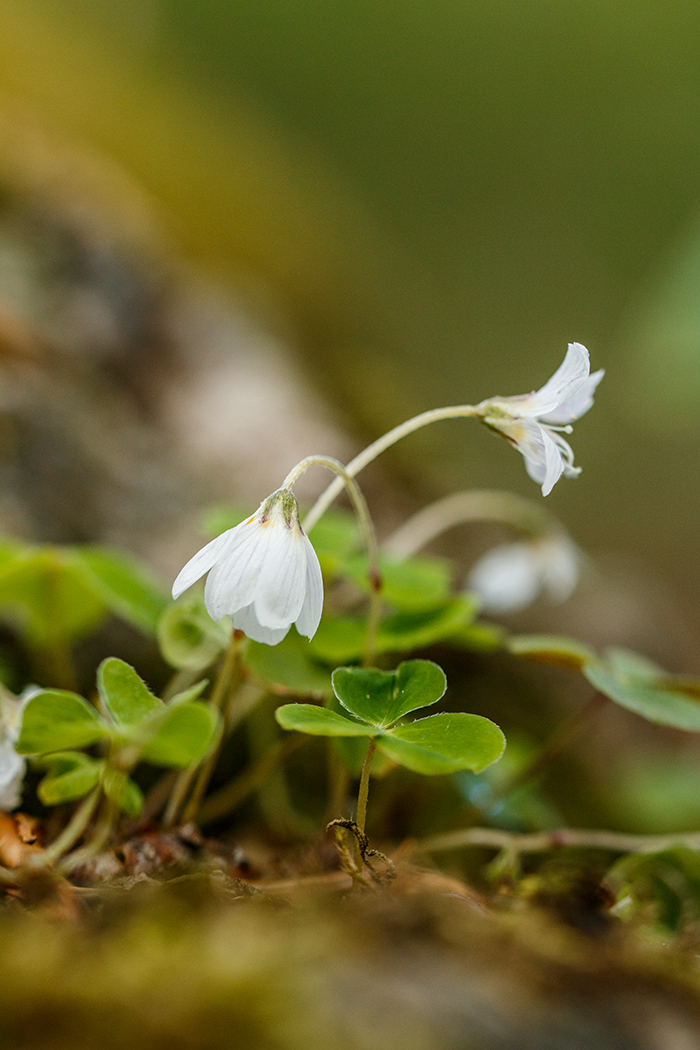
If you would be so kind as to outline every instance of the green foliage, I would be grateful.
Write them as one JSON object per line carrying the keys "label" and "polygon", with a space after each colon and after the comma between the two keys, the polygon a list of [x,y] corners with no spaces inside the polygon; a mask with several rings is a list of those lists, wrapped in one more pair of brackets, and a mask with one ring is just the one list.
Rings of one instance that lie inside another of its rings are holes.
{"label": "green foliage", "polygon": [[340,575],[348,561],[361,544],[359,529],[354,514],[337,508],[330,508],[314,526],[310,537],[324,573],[329,576]]}
{"label": "green foliage", "polygon": [[157,620],[166,604],[166,597],[138,562],[123,554],[100,547],[66,547],[42,546],[6,541],[0,546],[0,613],[37,649],[74,643],[94,630],[109,612],[147,633],[154,631]]}
{"label": "green foliage", "polygon": [[96,597],[100,599],[109,611],[145,633],[152,634],[167,602],[167,597],[160,586],[137,560],[121,552],[98,546],[72,547],[73,564],[82,571],[84,581]]}
{"label": "green foliage", "polygon": [[[382,598],[397,610],[408,611],[431,609],[449,599],[453,573],[450,563],[444,559],[429,557],[414,557],[399,561],[381,557]],[[370,588],[367,573],[367,559],[364,554],[348,560],[343,566],[343,574],[353,581],[361,590],[368,593]]]}
{"label": "green foliage", "polygon": [[117,658],[106,658],[98,667],[97,682],[100,698],[115,723],[130,726],[136,725],[149,717],[162,706],[161,702],[153,695],[133,668]]}
{"label": "green foliage", "polygon": [[137,784],[122,770],[111,768],[105,768],[102,784],[105,795],[116,808],[131,818],[139,817],[143,807],[143,795]]}
{"label": "green foliage", "polygon": [[277,691],[281,690],[298,695],[326,696],[332,693],[331,677],[329,671],[314,660],[307,640],[291,630],[277,646],[271,646],[249,640],[243,660],[253,676]]}
{"label": "green foliage", "polygon": [[370,737],[376,735],[376,731],[368,725],[352,721],[344,716],[325,708],[310,704],[295,704],[283,705],[276,710],[275,716],[278,723],[286,730],[294,730],[313,735],[339,737],[365,736]]}
{"label": "green foliage", "polygon": [[377,741],[380,749],[396,762],[416,772],[431,775],[448,773],[464,769],[480,772],[501,757],[505,747],[505,737],[497,725],[482,716],[461,712],[450,712],[431,716],[403,725],[396,726]]}
{"label": "green foliage", "polygon": [[532,661],[579,671],[588,666],[597,662],[596,654],[585,645],[569,638],[551,635],[526,635],[524,636],[512,636],[505,642],[506,648],[515,655]]}
{"label": "green foliage", "polygon": [[[443,602],[428,610],[395,613],[382,620],[377,632],[375,651],[379,654],[391,652],[400,653],[411,651],[449,640],[463,629],[472,623],[478,608],[475,600],[467,596],[458,596]],[[324,617],[310,645],[312,652],[320,659],[332,664],[360,659],[365,644],[366,628],[365,619],[358,617]]]}
{"label": "green foliage", "polygon": [[24,708],[21,730],[15,749],[21,754],[40,754],[88,746],[110,736],[110,727],[83,698],[72,692],[60,690],[43,690],[30,699]]}
{"label": "green foliage", "polygon": [[306,704],[285,705],[277,710],[276,719],[282,727],[321,736],[374,738],[378,749],[393,761],[419,773],[433,775],[468,769],[478,772],[497,760],[503,752],[506,738],[495,724],[480,716],[460,712],[435,715],[402,725],[398,719],[417,709],[437,702],[444,693],[447,683],[442,669],[430,661],[413,660],[402,663],[394,673],[371,668],[338,668],[333,675],[333,685],[337,698],[353,719],[335,711]]}
{"label": "green foliage", "polygon": [[163,656],[168,663],[175,668],[202,671],[213,663],[229,644],[231,633],[230,625],[212,620],[205,608],[203,594],[200,590],[190,590],[163,611],[158,621],[156,631],[159,645]]}
{"label": "green foliage", "polygon": [[75,800],[84,796],[96,787],[104,773],[105,767],[104,761],[94,759],[78,751],[57,752],[36,761],[39,766],[48,766],[48,772],[38,786],[38,796],[45,805],[55,805]]}
{"label": "green foliage", "polygon": [[[99,784],[112,803],[129,816],[137,816],[143,803],[140,790],[126,772],[141,761],[169,767],[184,768],[199,761],[211,746],[216,736],[219,718],[210,707],[197,699],[206,683],[198,683],[174,697],[168,705],[153,695],[133,668],[117,658],[108,658],[101,663],[97,677],[98,690],[103,709],[102,715],[77,694],[60,690],[42,690],[29,700],[24,709],[20,734],[16,747],[19,753],[38,756],[38,764],[49,768],[39,787],[40,798],[47,804],[52,805],[82,797]],[[96,759],[74,750],[98,743],[106,745],[105,759]]]}
{"label": "green foliage", "polygon": [[606,662],[586,666],[583,671],[587,679],[603,694],[620,705],[652,722],[691,732],[700,732],[700,703],[693,688],[688,689],[683,679],[676,680],[642,657],[620,650],[612,650],[607,656]]}
{"label": "green foliage", "polygon": [[175,705],[171,704],[154,718],[143,724],[144,735],[148,736],[152,730],[151,740],[141,749],[141,756],[144,760],[157,765],[185,768],[199,761],[207,752],[214,739],[218,720],[215,712],[205,704],[197,702],[186,702]]}
{"label": "green foliage", "polygon": [[386,672],[372,668],[339,668],[333,673],[332,682],[335,694],[342,705],[355,717],[381,729],[394,724],[407,714],[420,708],[434,704],[444,695],[447,685],[444,673],[438,665],[428,660],[414,660],[401,663],[395,672]]}
{"label": "green foliage", "polygon": [[679,846],[658,852],[645,854],[631,854],[620,859],[607,873],[606,882],[618,901],[616,912],[622,918],[656,925],[666,933],[678,933],[700,920],[700,857],[696,851],[683,846]]}

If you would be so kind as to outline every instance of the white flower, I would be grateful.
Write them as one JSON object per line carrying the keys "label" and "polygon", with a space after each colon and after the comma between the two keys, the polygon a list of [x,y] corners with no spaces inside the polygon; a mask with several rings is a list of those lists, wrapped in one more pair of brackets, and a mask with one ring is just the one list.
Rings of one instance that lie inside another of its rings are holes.
{"label": "white flower", "polygon": [[0,810],[11,811],[19,805],[26,768],[26,760],[16,752],[14,745],[20,734],[22,711],[28,700],[41,690],[34,686],[28,686],[19,698],[15,698],[3,691],[0,695]]}
{"label": "white flower", "polygon": [[581,470],[573,465],[573,451],[561,433],[571,433],[570,424],[587,412],[593,403],[593,394],[605,371],[600,369],[591,376],[588,350],[579,343],[570,343],[562,364],[542,388],[535,392],[525,395],[487,399],[476,406],[484,423],[504,436],[522,453],[528,473],[542,488],[542,495],[547,496],[561,476],[577,477]]}
{"label": "white flower", "polygon": [[502,615],[515,612],[527,606],[543,591],[555,603],[563,602],[569,597],[578,582],[580,563],[579,549],[563,534],[550,533],[533,539],[500,545],[492,549],[474,565],[467,580],[467,589],[480,597],[484,612]]}
{"label": "white flower", "polygon": [[205,589],[205,603],[210,616],[216,621],[229,614],[235,629],[241,630],[255,641],[275,645],[285,637],[293,622],[299,633],[312,639],[319,625],[323,603],[323,584],[320,566],[312,544],[301,528],[296,498],[288,489],[280,489],[265,500],[254,515],[209,543],[188,562],[175,580],[172,593],[174,599],[209,571]]}
{"label": "white flower", "polygon": [[20,801],[23,781],[26,769],[26,761],[16,752],[11,740],[3,739],[0,743],[0,810],[10,811],[16,808]]}

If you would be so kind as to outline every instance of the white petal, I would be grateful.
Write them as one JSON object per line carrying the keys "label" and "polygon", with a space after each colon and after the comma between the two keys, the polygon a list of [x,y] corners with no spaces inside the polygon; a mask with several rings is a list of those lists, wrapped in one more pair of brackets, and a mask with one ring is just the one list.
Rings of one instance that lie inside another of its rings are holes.
{"label": "white petal", "polygon": [[539,566],[530,543],[521,542],[500,545],[489,552],[474,565],[467,580],[467,589],[480,596],[484,612],[499,614],[513,612],[525,607],[535,599],[540,588]]}
{"label": "white petal", "polygon": [[588,350],[580,343],[570,343],[564,361],[543,387],[529,397],[523,407],[523,414],[542,418],[573,397],[589,376],[590,364]]}
{"label": "white petal", "polygon": [[20,800],[22,783],[26,768],[26,761],[18,755],[9,741],[5,740],[0,743],[0,809],[8,811],[16,808]]}
{"label": "white petal", "polygon": [[544,496],[548,495],[564,470],[564,462],[555,442],[546,430],[533,419],[521,419],[502,427],[503,432],[515,445],[524,457],[527,471],[530,477],[542,486],[542,492]]}
{"label": "white petal", "polygon": [[300,614],[306,591],[306,552],[303,542],[304,537],[300,529],[292,528],[281,522],[268,525],[272,533],[265,560],[261,568],[255,594],[254,604],[257,618],[262,625],[275,629],[290,626]]}
{"label": "white petal", "polygon": [[580,558],[578,549],[565,535],[548,541],[544,541],[541,546],[542,568],[542,583],[552,601],[556,603],[564,602],[573,592],[578,582],[580,567]]}
{"label": "white petal", "polygon": [[245,607],[253,600],[261,567],[266,556],[270,541],[269,531],[266,526],[261,525],[256,519],[246,525],[235,538],[231,547],[225,550],[210,572],[205,587],[205,604],[210,616],[218,621],[225,615],[230,615],[238,609]]}
{"label": "white petal", "polygon": [[290,624],[282,628],[274,629],[260,624],[255,613],[254,605],[250,604],[244,608],[238,610],[231,617],[234,628],[242,631],[252,640],[270,645],[275,645],[282,641],[288,632]]}
{"label": "white petal", "polygon": [[188,561],[175,579],[172,589],[172,595],[174,599],[178,598],[181,594],[210,570],[235,532],[242,527],[238,525],[232,529],[226,531],[208,543]]}
{"label": "white petal", "polygon": [[312,639],[318,628],[322,614],[323,606],[323,583],[322,574],[318,558],[311,542],[308,537],[304,536],[307,563],[306,576],[306,595],[300,614],[295,623],[298,633]]}
{"label": "white petal", "polygon": [[585,414],[592,406],[594,393],[598,384],[605,374],[605,370],[601,369],[595,372],[584,381],[573,394],[552,411],[539,416],[542,422],[557,425],[565,425],[576,420]]}

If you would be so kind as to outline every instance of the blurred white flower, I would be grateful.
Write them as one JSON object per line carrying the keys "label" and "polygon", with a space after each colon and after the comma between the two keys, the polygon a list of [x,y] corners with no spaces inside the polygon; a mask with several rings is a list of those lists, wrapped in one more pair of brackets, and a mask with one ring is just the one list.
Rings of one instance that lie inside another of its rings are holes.
{"label": "blurred white flower", "polygon": [[3,690],[0,694],[0,810],[11,811],[19,805],[26,768],[26,760],[16,752],[14,745],[20,734],[22,710],[30,698],[40,691],[37,686],[29,686],[18,699]]}
{"label": "blurred white flower", "polygon": [[473,566],[466,583],[466,589],[480,597],[483,611],[494,614],[513,613],[527,606],[543,592],[552,602],[559,603],[567,599],[573,591],[578,581],[580,565],[580,551],[566,535],[550,533],[533,539],[500,545],[492,549]]}
{"label": "blurred white flower", "polygon": [[542,488],[542,495],[547,496],[561,476],[576,477],[581,472],[573,463],[573,451],[561,433],[571,433],[571,423],[585,414],[592,405],[594,392],[605,371],[600,370],[591,375],[588,350],[579,343],[570,343],[563,363],[540,390],[526,395],[490,398],[476,406],[484,423],[504,436],[522,453],[528,473]]}
{"label": "blurred white flower", "polygon": [[187,563],[176,578],[172,591],[174,599],[205,574],[209,573],[205,588],[205,603],[210,616],[217,621],[229,614],[235,629],[239,629],[255,641],[275,645],[285,637],[293,622],[301,635],[312,638],[319,625],[323,603],[323,584],[320,566],[312,544],[301,528],[296,497],[287,489],[280,489],[265,500],[254,515],[210,542]]}

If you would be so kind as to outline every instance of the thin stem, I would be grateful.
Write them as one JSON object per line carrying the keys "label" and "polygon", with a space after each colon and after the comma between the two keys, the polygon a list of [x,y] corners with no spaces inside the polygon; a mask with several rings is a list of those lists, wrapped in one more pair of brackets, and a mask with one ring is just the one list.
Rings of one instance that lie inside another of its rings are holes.
{"label": "thin stem", "polygon": [[527,535],[540,535],[559,527],[550,514],[533,501],[510,493],[486,490],[474,490],[451,494],[428,505],[412,516],[385,541],[382,546],[385,553],[401,559],[411,556],[439,535],[458,525],[480,521],[494,521],[506,524]]}
{"label": "thin stem", "polygon": [[80,805],[63,831],[45,851],[40,856],[39,862],[41,866],[53,864],[76,843],[85,831],[96,809],[101,795],[101,789],[98,785],[88,794]]}
{"label": "thin stem", "polygon": [[[316,465],[324,467],[334,472],[337,476],[326,491],[338,484],[338,492],[345,486],[354,509],[363,535],[368,559],[368,575],[370,591],[363,664],[368,667],[373,661],[377,630],[381,613],[381,592],[382,584],[379,563],[378,545],[373,522],[365,499],[351,472],[338,461],[330,457],[314,455],[304,459],[294,467],[285,480],[282,487],[290,489],[302,474],[312,466]],[[308,531],[307,522],[314,512],[313,508],[305,520],[303,527]]]}
{"label": "thin stem", "polygon": [[258,789],[272,771],[278,769],[287,758],[309,739],[302,734],[292,734],[277,743],[227,785],[210,796],[203,804],[198,814],[199,822],[202,826],[209,824],[229,814]]}
{"label": "thin stem", "polygon": [[539,775],[589,724],[608,703],[608,698],[597,691],[584,706],[564,721],[528,764],[510,779],[500,786],[494,787],[493,792],[494,801],[503,799],[525,784]]}
{"label": "thin stem", "polygon": [[362,768],[358,794],[358,800],[356,816],[356,822],[360,832],[365,833],[365,828],[371,764],[376,747],[375,739],[372,736],[369,740],[367,750]]}
{"label": "thin stem", "polygon": [[[361,834],[365,834],[365,829],[368,797],[371,766],[376,747],[375,739],[370,737],[361,772],[356,813],[356,825]],[[357,869],[362,871],[362,856],[359,843],[356,839],[355,846],[355,857]]]}
{"label": "thin stem", "polygon": [[[234,667],[239,657],[241,632],[234,631],[227,651],[220,668],[212,693],[210,704],[217,711],[221,710],[229,690],[229,685],[232,679]],[[199,767],[195,766],[184,770],[178,777],[173,786],[163,819],[164,827],[172,827],[177,822],[188,792]],[[215,762],[218,751],[218,746],[213,754]]]}
{"label": "thin stem", "polygon": [[433,853],[453,849],[482,847],[508,851],[515,854],[547,852],[560,848],[598,848],[620,853],[652,853],[678,846],[683,846],[695,850],[700,849],[700,832],[659,835],[638,835],[599,830],[562,828],[540,833],[512,833],[498,829],[475,827],[434,836],[412,844],[412,852],[419,854]]}
{"label": "thin stem", "polygon": [[[221,675],[211,699],[211,706],[216,710],[223,711],[227,698],[233,695],[241,680],[241,649],[244,636],[242,631],[234,630],[226,659],[227,671]],[[220,737],[216,745],[199,770],[190,798],[182,813],[182,822],[186,824],[196,819],[200,805],[214,771],[228,726],[226,716]],[[230,716],[230,709],[226,714]]]}
{"label": "thin stem", "polygon": [[114,828],[118,814],[116,808],[107,800],[103,816],[98,823],[93,836],[84,846],[64,856],[55,868],[60,875],[67,875],[85,863],[92,857],[101,851],[107,843]]}
{"label": "thin stem", "polygon": [[[404,437],[425,426],[441,420],[455,418],[473,418],[481,415],[476,407],[469,405],[461,405],[429,410],[410,419],[394,428],[368,446],[346,465],[345,472],[349,478],[353,478],[380,454]],[[339,475],[326,489],[317,500],[307,515],[303,523],[304,530],[309,532],[343,488],[344,483]]]}

